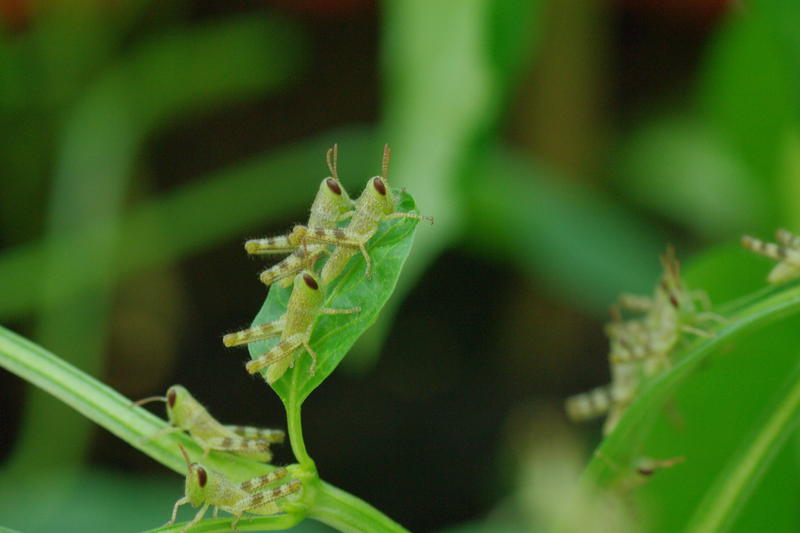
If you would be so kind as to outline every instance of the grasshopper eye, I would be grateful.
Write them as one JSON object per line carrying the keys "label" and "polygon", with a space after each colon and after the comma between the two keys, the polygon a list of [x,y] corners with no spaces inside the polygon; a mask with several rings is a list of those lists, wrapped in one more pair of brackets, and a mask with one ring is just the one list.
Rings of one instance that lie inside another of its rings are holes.
{"label": "grasshopper eye", "polygon": [[384,183],[381,178],[377,177],[376,177],[374,178],[373,179],[373,185],[375,189],[380,195],[385,196],[387,193],[386,187]]}
{"label": "grasshopper eye", "polygon": [[200,467],[198,467],[197,471],[198,479],[198,483],[200,487],[205,487],[207,483],[207,473],[204,468]]}
{"label": "grasshopper eye", "polygon": [[176,401],[176,397],[177,395],[175,390],[174,389],[170,389],[167,396],[167,402],[169,407],[172,408],[175,406]]}
{"label": "grasshopper eye", "polygon": [[648,477],[654,474],[654,469],[645,467],[639,467],[638,469],[637,467],[637,472],[642,475]]}
{"label": "grasshopper eye", "polygon": [[303,279],[306,284],[310,289],[314,290],[318,290],[318,284],[314,278],[311,275],[307,274],[303,274]]}
{"label": "grasshopper eye", "polygon": [[331,178],[327,178],[326,180],[326,184],[330,191],[337,195],[337,196],[341,196],[342,192],[341,188],[335,179]]}

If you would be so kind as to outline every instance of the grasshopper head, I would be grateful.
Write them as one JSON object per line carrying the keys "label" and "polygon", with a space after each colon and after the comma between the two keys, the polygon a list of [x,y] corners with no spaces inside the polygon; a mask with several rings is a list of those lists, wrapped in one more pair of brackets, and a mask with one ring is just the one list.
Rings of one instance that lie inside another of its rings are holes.
{"label": "grasshopper head", "polygon": [[674,248],[670,245],[664,254],[660,257],[664,271],[658,287],[658,292],[661,297],[668,300],[670,305],[679,313],[690,313],[694,311],[694,305],[688,292],[682,282],[680,274],[680,266],[675,256]]}
{"label": "grasshopper head", "polygon": [[378,206],[380,212],[384,214],[392,214],[395,210],[395,199],[389,187],[388,181],[383,177],[379,176],[375,176],[370,179],[364,192],[367,195],[369,203]]}
{"label": "grasshopper head", "polygon": [[185,492],[193,507],[198,507],[206,501],[206,491],[210,478],[213,474],[200,464],[196,463],[190,463],[186,478],[185,487]]}
{"label": "grasshopper head", "polygon": [[322,287],[319,280],[315,274],[309,271],[305,270],[295,276],[291,298],[305,307],[315,308],[321,306],[324,299],[324,295]]}
{"label": "grasshopper head", "polygon": [[312,206],[312,212],[316,212],[323,213],[323,212],[341,214],[352,209],[352,201],[346,191],[337,177],[327,177],[321,181],[318,193]]}
{"label": "grasshopper head", "polygon": [[166,407],[168,418],[173,425],[181,427],[181,421],[185,420],[189,414],[194,413],[193,406],[197,403],[186,388],[180,385],[173,385],[168,390],[166,396]]}
{"label": "grasshopper head", "polygon": [[206,494],[210,479],[213,474],[200,464],[190,462],[189,456],[183,446],[179,445],[180,450],[184,457],[187,465],[187,472],[185,480],[185,493],[192,506],[198,507],[206,501]]}

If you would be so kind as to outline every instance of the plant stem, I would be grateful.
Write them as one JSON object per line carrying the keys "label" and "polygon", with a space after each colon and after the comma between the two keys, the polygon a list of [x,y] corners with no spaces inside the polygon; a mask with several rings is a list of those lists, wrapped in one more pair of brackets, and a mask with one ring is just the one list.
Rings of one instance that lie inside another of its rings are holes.
{"label": "plant stem", "polygon": [[409,533],[406,529],[364,501],[323,481],[317,490],[313,506],[309,511],[308,516],[328,525],[344,533]]}
{"label": "plant stem", "polygon": [[298,463],[308,472],[313,472],[316,476],[316,467],[314,462],[309,455],[306,449],[302,432],[301,413],[301,406],[302,402],[294,401],[291,400],[284,403],[287,419],[287,426],[290,444],[294,455]]}

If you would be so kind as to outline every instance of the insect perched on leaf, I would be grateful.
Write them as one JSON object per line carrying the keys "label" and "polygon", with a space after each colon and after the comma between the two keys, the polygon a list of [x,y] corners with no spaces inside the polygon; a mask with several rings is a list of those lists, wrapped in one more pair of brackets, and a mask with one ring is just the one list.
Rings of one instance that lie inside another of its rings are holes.
{"label": "insect perched on leaf", "polygon": [[[698,311],[697,301],[709,306],[705,292],[687,290],[681,281],[679,265],[674,255],[674,249],[670,246],[660,259],[665,270],[652,297],[624,294],[611,309],[612,320],[605,328],[610,341],[609,360],[612,380],[609,384],[569,398],[566,403],[567,415],[574,420],[585,420],[609,413],[604,426],[604,433],[609,433],[618,423],[622,415],[635,397],[643,381],[670,366],[669,356],[684,332],[706,337],[713,335],[693,325],[706,320],[725,321],[714,313]],[[623,320],[621,309],[643,313],[638,318]]]}
{"label": "insect perched on leaf", "polygon": [[371,279],[372,263],[365,245],[376,232],[381,222],[401,218],[411,218],[433,222],[432,218],[412,213],[396,212],[396,200],[389,186],[388,179],[388,169],[391,153],[387,144],[384,148],[381,176],[375,176],[370,179],[357,201],[349,224],[343,228],[331,228],[317,225],[295,226],[289,238],[289,242],[301,242],[307,244],[332,245],[336,247],[322,269],[321,278],[323,284],[327,285],[337,277],[353,255],[360,251],[366,262],[365,278]]}
{"label": "insect perched on leaf", "polygon": [[[292,275],[303,269],[312,269],[313,265],[327,250],[324,244],[299,245],[299,241],[288,235],[279,236],[248,240],[245,244],[246,251],[250,254],[272,254],[289,253],[290,255],[260,274],[260,280],[267,285],[279,281],[280,286],[287,287],[292,284]],[[331,175],[323,179],[311,207],[308,222],[308,227],[337,228],[337,222],[347,219],[353,212],[353,203],[339,180],[337,170],[338,144],[327,151],[327,162]]]}
{"label": "insect perched on leaf", "polygon": [[267,352],[261,356],[248,362],[246,368],[252,375],[267,366],[266,379],[270,385],[282,376],[288,368],[294,366],[295,354],[304,347],[313,360],[308,371],[313,374],[315,370],[317,357],[309,343],[315,322],[319,314],[346,314],[360,312],[360,307],[342,310],[323,308],[324,291],[315,275],[308,271],[303,271],[295,276],[292,290],[285,313],[277,320],[223,336],[223,342],[226,347],[230,347],[279,336],[281,340]]}
{"label": "insect perched on leaf", "polygon": [[683,332],[705,337],[713,337],[713,333],[694,327],[694,324],[709,320],[724,322],[723,318],[713,313],[698,311],[697,301],[709,306],[708,299],[704,291],[690,291],[685,288],[680,276],[680,266],[674,254],[674,249],[670,246],[661,257],[664,272],[652,296],[622,295],[612,312],[621,315],[620,308],[645,313],[640,319],[646,334],[633,349],[627,349],[623,346],[611,354],[611,362],[623,362],[635,360],[646,360],[645,371],[648,376],[669,365],[669,355],[680,339]]}
{"label": "insect perched on leaf", "polygon": [[231,481],[222,474],[214,471],[198,463],[192,463],[185,449],[179,446],[187,464],[187,472],[185,480],[185,496],[175,503],[170,521],[165,526],[174,524],[180,506],[188,503],[200,509],[193,519],[180,530],[185,532],[202,519],[209,506],[214,506],[214,516],[216,518],[219,508],[235,516],[230,528],[238,532],[236,527],[244,512],[257,515],[272,515],[282,512],[278,501],[300,490],[303,486],[299,480],[293,480],[270,489],[266,487],[284,479],[289,472],[284,468],[278,468],[267,474],[238,484]]}
{"label": "insect perched on leaf", "polygon": [[778,284],[792,280],[800,276],[800,237],[785,229],[777,229],[776,234],[777,244],[763,241],[747,235],[742,237],[741,244],[747,249],[769,258],[779,261],[769,274],[767,279],[769,283]]}
{"label": "insect perched on leaf", "polygon": [[165,397],[156,396],[143,399],[133,403],[138,406],[155,401],[165,402],[169,422],[172,425],[147,438],[150,440],[169,433],[184,431],[188,431],[200,447],[205,450],[204,459],[211,450],[226,451],[258,461],[267,462],[271,460],[270,444],[283,442],[285,437],[284,431],[246,426],[223,425],[213,418],[203,406],[182,385],[173,385],[168,390]]}

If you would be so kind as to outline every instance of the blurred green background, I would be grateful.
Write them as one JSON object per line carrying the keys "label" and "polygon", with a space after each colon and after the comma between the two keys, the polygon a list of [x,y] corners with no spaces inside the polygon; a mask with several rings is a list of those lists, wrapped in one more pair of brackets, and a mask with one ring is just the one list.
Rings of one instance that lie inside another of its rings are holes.
{"label": "blurred green background", "polygon": [[[339,142],[339,175],[352,196],[379,170],[382,143],[394,149],[390,180],[413,193],[422,213],[436,217],[435,226],[421,225],[401,285],[381,320],[304,405],[305,440],[323,478],[365,499],[413,531],[433,531],[465,524],[463,531],[532,530],[548,520],[539,496],[579,470],[599,437],[599,425],[567,426],[560,409],[564,398],[608,380],[602,327],[608,305],[620,291],[649,292],[659,272],[658,254],[672,241],[683,260],[713,245],[735,243],[743,231],[767,238],[777,225],[800,229],[800,5],[785,1],[635,1],[399,0],[147,1],[0,1],[0,321],[134,399],[162,392],[172,383],[183,383],[223,422],[282,427],[283,411],[272,391],[243,371],[244,353],[224,351],[220,335],[248,324],[266,295],[256,276],[266,263],[245,256],[244,238],[281,233],[303,218],[326,168],[325,149]],[[164,523],[183,486],[178,477],[8,373],[0,371],[0,525],[27,531],[139,531]],[[746,253],[732,250],[724,260],[735,276],[710,279],[726,297],[760,286],[768,261],[735,265]],[[292,460],[282,449],[277,462]]]}

